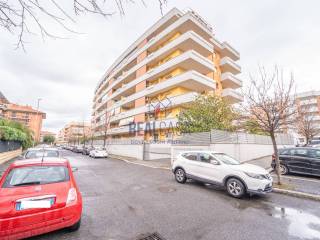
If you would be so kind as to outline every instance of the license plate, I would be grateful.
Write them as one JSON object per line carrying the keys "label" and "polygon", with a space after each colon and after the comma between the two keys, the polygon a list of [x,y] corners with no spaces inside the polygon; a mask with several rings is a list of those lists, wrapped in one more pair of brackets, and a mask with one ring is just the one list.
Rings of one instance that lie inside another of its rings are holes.
{"label": "license plate", "polygon": [[54,202],[54,198],[50,198],[52,199],[36,200],[25,200],[16,203],[16,210],[21,211],[19,210],[32,209],[44,209],[51,208]]}

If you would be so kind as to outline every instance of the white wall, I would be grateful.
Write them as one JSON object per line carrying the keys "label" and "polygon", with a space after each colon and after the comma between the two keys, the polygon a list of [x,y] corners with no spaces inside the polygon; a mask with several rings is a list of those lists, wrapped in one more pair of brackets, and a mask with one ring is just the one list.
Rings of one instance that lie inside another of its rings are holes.
{"label": "white wall", "polygon": [[107,150],[109,154],[112,154],[126,157],[130,157],[135,158],[141,160],[143,159],[143,146],[142,144],[138,145],[128,144],[110,144],[112,145],[107,145]]}
{"label": "white wall", "polygon": [[[211,144],[210,147],[211,150],[225,153],[235,158],[241,162],[249,161],[250,160],[260,158],[266,156],[272,155],[274,151],[273,152],[273,147],[272,145],[262,144]],[[278,146],[279,148],[286,147],[293,147],[291,146]]]}

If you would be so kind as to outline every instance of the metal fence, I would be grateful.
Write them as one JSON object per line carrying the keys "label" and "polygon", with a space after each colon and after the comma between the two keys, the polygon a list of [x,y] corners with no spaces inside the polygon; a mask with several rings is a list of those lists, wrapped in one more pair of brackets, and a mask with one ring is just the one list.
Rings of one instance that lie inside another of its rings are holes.
{"label": "metal fence", "polygon": [[[231,132],[219,130],[212,130],[211,133],[211,143],[217,143],[250,144],[262,144],[271,145],[272,143],[270,136],[259,135],[255,134],[251,134],[240,132]],[[293,145],[294,143],[294,139],[291,135],[287,134],[277,134],[276,136],[276,140],[277,144],[282,145]]]}
{"label": "metal fence", "polygon": [[18,150],[20,147],[21,149],[21,143],[16,141],[1,141],[0,139],[0,153],[11,151]]}

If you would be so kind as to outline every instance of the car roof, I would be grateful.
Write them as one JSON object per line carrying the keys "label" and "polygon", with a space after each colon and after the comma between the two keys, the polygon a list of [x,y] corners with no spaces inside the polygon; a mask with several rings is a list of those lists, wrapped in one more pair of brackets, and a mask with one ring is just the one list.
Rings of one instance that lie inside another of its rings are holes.
{"label": "car roof", "polygon": [[68,164],[68,160],[63,158],[55,158],[51,157],[49,158],[44,158],[42,161],[42,158],[36,158],[24,160],[18,160],[12,163],[11,166],[12,167],[18,167],[28,165],[42,165],[40,164],[47,165],[51,165],[49,164],[58,165],[66,165]]}
{"label": "car roof", "polygon": [[186,151],[181,151],[180,154],[187,153],[204,153],[213,154],[211,153],[216,154],[220,154],[223,152],[219,152],[208,150],[190,150]]}
{"label": "car roof", "polygon": [[29,151],[40,151],[44,150],[47,151],[45,150],[54,151],[60,151],[56,148],[50,147],[51,148],[45,147],[46,148],[40,147],[36,147],[34,148],[30,148],[26,150]]}

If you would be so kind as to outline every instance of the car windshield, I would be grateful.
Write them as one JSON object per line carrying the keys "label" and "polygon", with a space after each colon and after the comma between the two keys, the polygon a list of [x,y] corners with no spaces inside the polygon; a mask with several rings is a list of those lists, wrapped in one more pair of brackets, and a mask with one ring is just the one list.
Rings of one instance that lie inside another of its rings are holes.
{"label": "car windshield", "polygon": [[49,157],[59,157],[59,151],[55,150],[31,150],[27,152],[25,156],[26,159],[34,158]]}
{"label": "car windshield", "polygon": [[218,160],[228,165],[238,165],[241,163],[235,159],[231,157],[226,154],[222,153],[213,153],[212,155]]}
{"label": "car windshield", "polygon": [[63,166],[30,166],[26,167],[20,167],[12,169],[6,178],[3,187],[7,187],[24,186],[30,185],[45,184],[61,182],[69,181],[69,173],[67,167]]}

